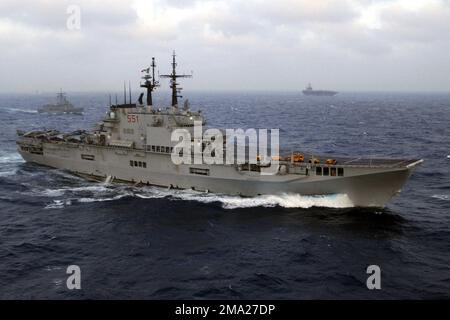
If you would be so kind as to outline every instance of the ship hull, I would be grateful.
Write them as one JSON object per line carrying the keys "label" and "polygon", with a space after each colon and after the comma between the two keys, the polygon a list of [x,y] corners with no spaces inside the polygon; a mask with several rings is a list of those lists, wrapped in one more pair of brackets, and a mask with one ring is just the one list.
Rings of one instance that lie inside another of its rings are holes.
{"label": "ship hull", "polygon": [[81,108],[64,109],[60,109],[54,108],[56,109],[38,109],[38,113],[57,114],[57,115],[66,114],[71,114],[82,115],[84,110],[85,109]]}
{"label": "ship hull", "polygon": [[[312,168],[309,174],[262,175],[254,172],[240,171],[234,165],[175,165],[171,162],[169,154],[148,153],[143,151],[114,149],[104,147],[63,145],[53,146],[44,144],[44,154],[36,154],[25,152],[19,148],[19,152],[26,161],[69,171],[75,174],[102,180],[109,176],[115,181],[119,181],[183,189],[188,189],[233,195],[250,196],[282,194],[321,195],[346,194],[354,206],[369,207],[383,207],[394,196],[399,193],[402,187],[410,175],[414,166],[397,168],[367,168],[353,167],[345,168],[345,176],[339,177],[321,177],[315,176]],[[145,168],[129,167],[130,159],[138,160],[150,164]],[[208,175],[195,175],[190,172],[191,168],[208,169]],[[87,153],[93,156],[96,160],[83,160],[82,155]]]}
{"label": "ship hull", "polygon": [[334,91],[318,90],[302,90],[303,94],[309,96],[334,96],[338,94],[339,93]]}

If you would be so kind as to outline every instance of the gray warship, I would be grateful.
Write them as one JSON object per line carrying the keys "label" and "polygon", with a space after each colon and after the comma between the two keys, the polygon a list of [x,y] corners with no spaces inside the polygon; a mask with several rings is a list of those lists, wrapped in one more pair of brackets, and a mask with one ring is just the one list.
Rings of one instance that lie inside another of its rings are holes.
{"label": "gray warship", "polygon": [[261,170],[268,165],[259,159],[254,163],[247,162],[239,164],[175,164],[171,159],[171,154],[176,151],[170,137],[174,129],[183,128],[193,132],[195,121],[206,122],[201,111],[192,111],[186,102],[182,108],[177,105],[180,97],[179,79],[191,76],[176,73],[175,54],[173,56],[171,73],[160,77],[169,78],[172,95],[171,105],[165,108],[158,108],[153,105],[152,93],[160,84],[155,79],[155,62],[153,57],[150,68],[144,69],[144,82],[140,86],[146,89],[146,102],[143,101],[144,92],[134,104],[124,94],[124,104],[111,103],[104,119],[91,130],[63,133],[55,130],[31,131],[27,132],[18,130],[17,150],[26,161],[50,167],[66,170],[76,175],[100,181],[110,181],[140,185],[151,185],[177,189],[191,189],[199,191],[231,195],[250,196],[282,194],[321,195],[346,194],[354,206],[369,207],[382,207],[394,196],[398,194],[413,171],[423,161],[419,159],[374,159],[355,157],[338,157],[313,155],[297,152],[278,155],[275,174],[262,175]]}
{"label": "gray warship", "polygon": [[325,90],[314,90],[311,85],[310,83],[309,83],[305,90],[302,91],[304,95],[313,96],[333,96],[337,94],[339,93],[335,91]]}
{"label": "gray warship", "polygon": [[61,114],[75,114],[80,115],[82,114],[84,109],[79,107],[75,107],[67,100],[66,95],[61,89],[59,93],[57,93],[57,97],[56,104],[48,104],[38,108],[38,112],[40,113]]}

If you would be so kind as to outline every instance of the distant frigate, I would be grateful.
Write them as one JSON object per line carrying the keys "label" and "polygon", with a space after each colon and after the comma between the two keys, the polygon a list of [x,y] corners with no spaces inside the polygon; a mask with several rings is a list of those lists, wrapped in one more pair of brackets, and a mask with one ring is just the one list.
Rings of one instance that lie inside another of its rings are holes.
{"label": "distant frigate", "polygon": [[40,113],[63,114],[74,114],[81,115],[83,112],[83,108],[78,107],[74,107],[67,99],[65,94],[61,90],[57,95],[57,99],[56,104],[48,104],[38,108],[38,112]]}

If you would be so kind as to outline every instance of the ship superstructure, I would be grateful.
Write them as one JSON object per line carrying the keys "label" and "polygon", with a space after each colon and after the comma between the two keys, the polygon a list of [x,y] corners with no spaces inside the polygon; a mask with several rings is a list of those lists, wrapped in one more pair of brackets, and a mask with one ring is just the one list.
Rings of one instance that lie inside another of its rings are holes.
{"label": "ship superstructure", "polygon": [[[256,163],[250,162],[227,164],[176,164],[170,159],[176,143],[170,140],[173,130],[183,128],[193,134],[195,122],[206,123],[202,111],[192,111],[186,102],[183,109],[177,104],[181,94],[177,79],[189,76],[176,74],[176,60],[175,53],[172,58],[172,72],[164,77],[169,78],[172,91],[172,104],[164,109],[153,106],[152,92],[160,85],[155,79],[154,71],[155,63],[154,58],[150,67],[144,70],[144,83],[140,86],[146,89],[147,98],[144,104],[142,93],[136,103],[124,99],[124,103],[111,105],[103,121],[90,131],[78,131],[70,133],[62,133],[54,130],[44,131],[19,132],[18,150],[26,161],[66,170],[78,175],[99,180],[108,180],[166,187],[245,196],[253,196],[269,194],[292,193],[306,195],[319,195],[346,194],[355,206],[384,206],[392,197],[398,193],[414,169],[423,160],[417,159],[381,159],[341,158],[313,155],[297,152],[282,154],[277,158],[275,174],[264,175],[260,172],[268,165],[266,160],[258,159]],[[193,139],[192,144],[199,143]]]}

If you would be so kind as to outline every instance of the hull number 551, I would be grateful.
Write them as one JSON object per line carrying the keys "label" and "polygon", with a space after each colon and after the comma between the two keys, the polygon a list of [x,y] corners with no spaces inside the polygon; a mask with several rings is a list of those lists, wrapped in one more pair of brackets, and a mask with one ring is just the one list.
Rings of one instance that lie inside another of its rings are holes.
{"label": "hull number 551", "polygon": [[127,119],[128,123],[137,123],[139,118],[138,115],[130,114],[128,116],[127,114]]}

